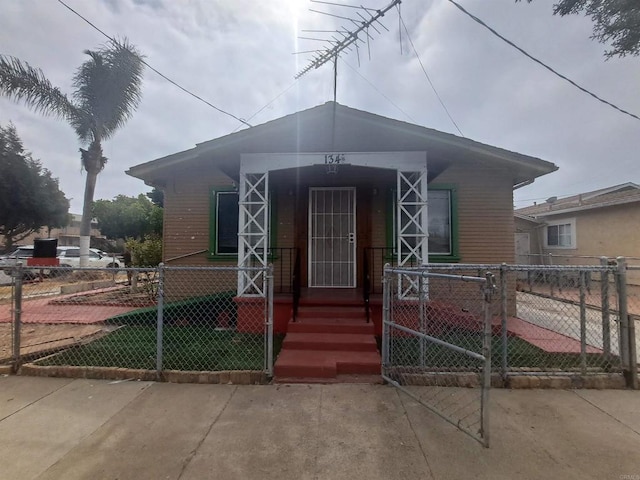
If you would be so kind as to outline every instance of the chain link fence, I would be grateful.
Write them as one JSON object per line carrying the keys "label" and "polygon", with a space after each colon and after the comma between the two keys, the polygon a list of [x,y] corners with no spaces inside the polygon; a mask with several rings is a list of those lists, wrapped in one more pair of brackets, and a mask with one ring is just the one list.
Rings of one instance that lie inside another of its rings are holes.
{"label": "chain link fence", "polygon": [[[491,272],[498,280],[498,294],[494,296],[491,307],[493,327],[493,371],[500,372],[507,384],[511,375],[563,375],[572,374],[583,377],[598,374],[622,374],[628,386],[637,388],[637,335],[635,327],[639,305],[633,286],[627,286],[626,276],[630,269],[622,258],[613,264],[579,266],[503,265],[430,265],[428,271],[448,274],[479,275],[483,272]],[[464,311],[466,307],[462,300],[452,299],[451,306]]]}
{"label": "chain link fence", "polygon": [[239,267],[169,267],[124,269],[68,268],[54,267],[37,271],[18,266],[12,272],[12,284],[0,288],[0,362],[13,364],[15,369],[26,362],[49,366],[105,367],[156,371],[159,379],[165,371],[260,371],[269,375],[272,371],[274,346],[272,323],[273,277],[270,269],[251,268],[251,273],[261,276],[268,297],[236,298]]}
{"label": "chain link fence", "polygon": [[[221,371],[246,370],[270,373],[282,338],[272,336],[273,276],[268,269],[255,269],[269,285],[267,297],[236,297],[238,267],[167,267],[151,269],[80,269],[58,268],[36,269],[23,267],[14,269],[11,285],[0,286],[0,363],[13,364],[15,370],[27,361],[42,365],[62,365],[144,369],[161,373],[170,370],[193,371]],[[547,376],[572,374],[577,379],[605,374],[623,377],[627,386],[637,388],[638,343],[640,332],[635,326],[640,319],[640,287],[627,280],[640,273],[640,266],[620,258],[613,262],[609,259],[598,265],[484,265],[430,264],[429,273],[484,278],[487,271],[495,276],[498,289],[489,306],[491,317],[491,367],[507,386],[514,375]],[[454,333],[468,340],[464,322],[477,322],[480,287],[472,282],[458,282],[450,278],[433,278],[425,291],[436,314],[459,321]],[[443,371],[456,372],[459,367],[457,355],[438,353],[438,366]],[[400,335],[393,354],[398,361],[404,355],[417,361],[416,351],[409,348],[404,354],[398,347],[405,339]],[[396,295],[408,286],[406,275],[394,288]],[[465,348],[479,353],[477,338]],[[411,313],[397,310],[398,319]],[[397,330],[406,325],[399,321]]]}
{"label": "chain link fence", "polygon": [[422,270],[393,269],[387,268],[384,274],[383,308],[382,369],[383,378],[406,393],[437,414],[488,446],[488,403],[491,369],[492,316],[491,305],[495,287],[495,277],[490,273],[483,277],[468,275],[438,273]]}

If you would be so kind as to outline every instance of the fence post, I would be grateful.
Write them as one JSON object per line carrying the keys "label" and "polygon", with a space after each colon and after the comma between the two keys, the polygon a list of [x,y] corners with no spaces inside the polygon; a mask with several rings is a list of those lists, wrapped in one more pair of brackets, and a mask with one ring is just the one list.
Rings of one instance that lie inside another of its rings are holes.
{"label": "fence post", "polygon": [[[422,274],[419,274],[418,280],[419,286],[419,330],[421,334],[426,334],[425,304],[425,300],[424,283],[425,280]],[[426,342],[425,338],[421,336],[419,342],[420,340],[420,357],[419,361],[421,367],[425,367],[426,361]]]}
{"label": "fence post", "polygon": [[580,270],[579,275],[579,281],[580,325],[580,353],[581,371],[582,375],[586,375],[587,371],[587,361],[586,348],[587,344],[586,325],[586,296],[585,292],[586,282],[586,276],[587,272],[583,270]]}
{"label": "fence post", "polygon": [[[633,340],[631,334],[630,321],[628,313],[628,303],[626,277],[626,259],[623,257],[617,257],[618,268],[616,273],[618,292],[618,296],[619,308],[618,308],[620,327],[620,354],[623,371],[628,387],[637,389],[638,385],[637,368],[637,360],[635,356],[635,348],[633,348],[634,352],[632,359],[631,346],[635,347],[635,332]],[[634,333],[636,328],[633,328]]]}
{"label": "fence post", "polygon": [[158,280],[157,303],[157,326],[156,359],[156,365],[157,377],[160,378],[162,374],[163,366],[163,334],[164,312],[163,306],[164,302],[164,263],[160,263],[158,266]]}
{"label": "fence post", "polygon": [[13,355],[12,370],[15,375],[17,373],[21,365],[21,325],[22,303],[22,287],[24,271],[23,270],[22,262],[17,262],[16,267],[12,271],[14,283],[13,308]]}
{"label": "fence post", "polygon": [[508,291],[507,264],[503,262],[500,267],[500,287],[501,309],[501,341],[502,347],[501,370],[503,382],[505,384],[507,380],[508,364],[508,337],[507,314],[508,300],[507,295]]}
{"label": "fence post", "polygon": [[486,272],[485,277],[483,312],[484,314],[483,337],[483,344],[482,353],[485,358],[483,376],[483,380],[481,398],[481,428],[483,445],[488,448],[490,439],[489,434],[489,393],[491,385],[491,377],[492,365],[491,361],[492,339],[492,323],[491,306],[493,294],[495,290],[495,280],[494,275],[490,272]]}
{"label": "fence post", "polygon": [[267,272],[267,312],[266,325],[267,333],[266,338],[267,344],[266,355],[267,353],[266,369],[266,373],[269,377],[273,375],[273,310],[274,288],[274,282],[273,265],[269,264]]}
{"label": "fence post", "polygon": [[605,360],[609,363],[611,360],[611,343],[610,320],[609,284],[608,257],[601,257],[600,262],[603,269],[601,272],[601,306],[602,324],[603,346],[603,352]]}
{"label": "fence post", "polygon": [[389,364],[390,332],[390,328],[389,324],[390,320],[390,314],[391,282],[391,274],[387,271],[391,266],[387,263],[384,267],[383,272],[383,301],[382,324],[382,371],[383,375],[387,374],[386,369]]}

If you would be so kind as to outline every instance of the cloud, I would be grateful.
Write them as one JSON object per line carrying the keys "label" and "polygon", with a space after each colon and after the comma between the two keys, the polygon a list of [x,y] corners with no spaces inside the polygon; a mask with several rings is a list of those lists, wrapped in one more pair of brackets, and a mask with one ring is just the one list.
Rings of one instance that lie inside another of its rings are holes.
{"label": "cloud", "polygon": [[[465,135],[471,139],[553,161],[561,169],[514,193],[518,205],[554,195],[560,196],[640,179],[637,154],[640,149],[640,123],[606,107],[547,72],[467,18],[447,1],[405,0],[400,6],[404,22],[437,91]],[[302,31],[351,27],[349,22],[308,11],[312,8],[340,15],[354,15],[353,9],[317,4],[301,0],[235,1],[106,0],[95,2],[68,0],[68,4],[111,35],[128,38],[146,55],[147,62],[183,86],[237,117],[248,118],[294,83],[294,75],[308,64],[309,57],[292,53],[317,48],[319,43],[297,38],[322,34]],[[598,94],[636,113],[640,112],[640,96],[636,95],[640,77],[639,58],[603,60],[606,47],[589,39],[592,23],[582,16],[554,17],[548,2],[519,3],[507,2],[461,2],[464,6],[536,56]],[[197,143],[228,134],[241,124],[191,97],[150,71],[146,71],[141,106],[124,128],[103,145],[109,162],[99,178],[95,198],[112,198],[119,193],[134,195],[149,188],[123,173],[133,165],[193,147]],[[389,31],[371,32],[373,40],[359,49],[360,65],[355,50],[344,56],[338,67],[338,101],[344,105],[407,121],[449,132],[457,132],[427,82],[404,31],[400,32],[397,12],[391,10],[383,20]],[[106,39],[57,2],[27,0],[4,2],[0,26],[0,50],[42,68],[53,83],[70,93],[72,74],[85,58],[82,50],[103,44]],[[59,178],[62,190],[71,198],[74,213],[81,210],[84,180],[80,171],[78,142],[71,128],[58,120],[43,117],[0,97],[0,124],[14,121],[27,149]],[[301,77],[290,90],[250,121],[254,125],[333,99],[333,73],[330,64]],[[385,0],[349,1],[379,9],[389,2]]]}

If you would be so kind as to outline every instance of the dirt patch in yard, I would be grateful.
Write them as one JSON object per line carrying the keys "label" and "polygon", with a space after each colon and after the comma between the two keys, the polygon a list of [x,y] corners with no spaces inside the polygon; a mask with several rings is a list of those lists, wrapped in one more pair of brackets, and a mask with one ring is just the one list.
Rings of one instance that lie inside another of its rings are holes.
{"label": "dirt patch in yard", "polygon": [[[63,286],[85,283],[89,281],[104,280],[115,280],[115,282],[125,282],[127,278],[125,273],[119,273],[114,277],[112,273],[108,272],[100,272],[88,271],[86,272],[75,272],[65,276],[61,277],[38,279],[31,281],[24,281],[22,288],[23,294],[26,298],[51,295],[59,295]],[[4,285],[0,287],[0,304],[6,304],[10,303],[14,288],[10,285]]]}
{"label": "dirt patch in yard", "polygon": [[55,305],[91,305],[136,307],[141,308],[156,305],[156,300],[150,297],[149,293],[142,291],[132,291],[131,287],[125,286],[102,290],[94,292],[84,292],[74,295],[52,300],[48,303]]}
{"label": "dirt patch in yard", "polygon": [[[96,325],[74,325],[68,324],[50,325],[46,324],[38,325],[23,325],[21,333],[21,354],[26,357],[33,356],[40,356],[48,352],[54,352],[60,349],[92,340],[108,333],[116,328],[112,326]],[[12,358],[13,329],[11,324],[0,324],[0,363],[7,363]]]}

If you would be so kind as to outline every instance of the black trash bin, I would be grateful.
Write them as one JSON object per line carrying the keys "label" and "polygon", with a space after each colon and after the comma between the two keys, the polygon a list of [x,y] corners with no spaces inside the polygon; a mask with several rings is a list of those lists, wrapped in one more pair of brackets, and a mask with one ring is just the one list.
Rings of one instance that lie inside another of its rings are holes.
{"label": "black trash bin", "polygon": [[58,239],[52,238],[45,239],[34,239],[34,245],[33,258],[56,258],[57,254],[57,249]]}

